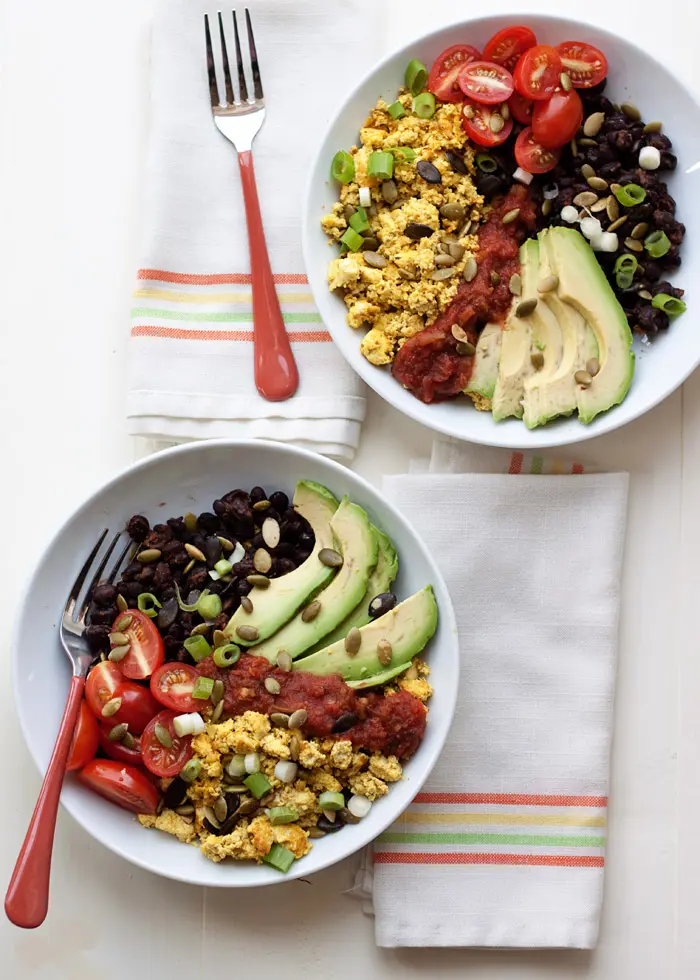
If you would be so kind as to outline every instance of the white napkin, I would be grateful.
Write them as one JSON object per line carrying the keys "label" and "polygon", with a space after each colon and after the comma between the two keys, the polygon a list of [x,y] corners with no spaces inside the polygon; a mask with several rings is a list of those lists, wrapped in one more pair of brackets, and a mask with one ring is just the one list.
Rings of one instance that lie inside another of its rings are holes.
{"label": "white napkin", "polygon": [[[495,454],[439,441],[434,448],[430,472],[386,478],[385,491],[427,540],[447,581],[457,615],[461,653],[460,693],[451,733],[436,768],[411,807],[374,845],[374,870],[363,868],[355,890],[372,895],[378,946],[591,947],[596,944],[602,900],[606,816],[622,556],[628,481],[627,474],[590,475],[558,459],[500,453],[500,473],[438,473],[444,467],[492,470]],[[532,475],[556,471],[579,475]]]}
{"label": "white napkin", "polygon": [[[131,434],[167,441],[223,437],[260,437],[292,442],[333,456],[352,458],[365,412],[364,387],[335,348],[314,307],[303,268],[299,235],[302,196],[313,152],[350,79],[360,77],[380,55],[383,33],[366,29],[369,23],[382,20],[372,0],[249,0],[268,116],[254,146],[254,159],[271,263],[300,375],[298,395],[286,402],[270,403],[257,394],[253,379],[252,313],[247,235],[236,152],[213,125],[206,72],[203,12],[213,13],[213,42],[219,59],[217,6],[206,0],[163,0],[156,13],[152,33],[150,150],[143,208],[144,235],[142,265],[134,298],[127,412]],[[229,7],[224,16],[230,58],[235,58]]]}

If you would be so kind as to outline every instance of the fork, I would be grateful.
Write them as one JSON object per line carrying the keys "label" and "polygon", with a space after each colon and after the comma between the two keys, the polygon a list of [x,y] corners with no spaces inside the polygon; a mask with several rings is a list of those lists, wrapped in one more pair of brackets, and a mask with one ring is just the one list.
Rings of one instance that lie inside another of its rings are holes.
{"label": "fork", "polygon": [[[82,602],[77,604],[86,579],[110,530],[105,529],[85,562],[71,590],[64,609],[59,630],[61,644],[72,665],[73,674],[67,701],[52,754],[32,817],[9,884],[5,901],[5,913],[15,925],[25,928],[34,928],[41,925],[47,915],[51,858],[59,798],[85,685],[85,681],[93,656],[83,635],[86,627],[85,620],[91,592],[100,580],[122,535],[121,531],[114,536],[91,580]],[[107,581],[112,584],[132,544],[130,539],[112,567]]]}
{"label": "fork", "polygon": [[265,116],[265,103],[250,16],[247,8],[245,12],[254,98],[249,99],[235,11],[232,12],[239,96],[237,101],[234,92],[221,12],[217,12],[226,100],[221,102],[217,82],[208,15],[204,14],[208,78],[213,118],[216,127],[234,146],[238,153],[248,232],[251,268],[254,329],[254,374],[256,387],[260,394],[269,401],[280,401],[288,398],[296,392],[299,382],[297,366],[290,346],[273,280],[262,221],[253,164],[252,144],[263,124]]}

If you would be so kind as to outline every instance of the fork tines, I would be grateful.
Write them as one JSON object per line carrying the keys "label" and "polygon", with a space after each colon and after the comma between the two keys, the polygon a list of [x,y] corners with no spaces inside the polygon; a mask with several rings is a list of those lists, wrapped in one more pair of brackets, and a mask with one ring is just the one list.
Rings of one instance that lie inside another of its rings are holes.
{"label": "fork tines", "polygon": [[254,36],[249,12],[246,7],[245,12],[250,63],[249,69],[253,85],[254,99],[249,98],[238,27],[236,12],[232,11],[233,30],[239,95],[237,100],[233,87],[224,27],[221,12],[217,12],[226,101],[221,101],[216,76],[216,70],[208,14],[204,15],[209,88],[212,107],[225,107],[240,106],[244,103],[262,105],[264,97]]}

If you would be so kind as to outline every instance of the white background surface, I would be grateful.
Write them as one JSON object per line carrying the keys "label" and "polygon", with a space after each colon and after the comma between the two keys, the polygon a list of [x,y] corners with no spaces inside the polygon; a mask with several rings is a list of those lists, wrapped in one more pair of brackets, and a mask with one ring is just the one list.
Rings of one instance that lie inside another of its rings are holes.
{"label": "white background surface", "polygon": [[[700,374],[646,418],[615,434],[586,444],[577,454],[584,464],[629,470],[632,476],[616,718],[605,909],[601,943],[594,953],[443,950],[377,951],[370,922],[343,892],[349,882],[345,865],[304,881],[246,893],[207,892],[155,878],[120,862],[60,814],[55,848],[51,912],[42,930],[27,935],[0,920],[2,977],[59,980],[255,974],[347,980],[359,977],[581,978],[607,980],[694,980],[700,973],[700,838],[696,814],[700,801],[700,658],[698,654],[698,552],[700,548]],[[0,28],[0,235],[2,287],[0,362],[1,469],[0,648],[0,713],[2,736],[0,883],[8,881],[40,783],[16,727],[9,684],[9,636],[17,598],[48,534],[89,491],[141,452],[124,433],[123,384],[129,301],[137,259],[140,181],[148,122],[148,24],[152,0],[125,0],[107,5],[84,0],[3,0]],[[580,15],[625,33],[671,63],[686,82],[700,92],[697,43],[700,15],[689,0],[641,1],[623,8],[602,0],[565,4],[491,1],[489,12],[535,10]],[[372,400],[356,467],[371,480],[406,469],[409,456],[429,452],[431,434]],[[466,14],[465,0],[377,0],[393,6],[394,43]],[[689,316],[698,316],[692,292]]]}

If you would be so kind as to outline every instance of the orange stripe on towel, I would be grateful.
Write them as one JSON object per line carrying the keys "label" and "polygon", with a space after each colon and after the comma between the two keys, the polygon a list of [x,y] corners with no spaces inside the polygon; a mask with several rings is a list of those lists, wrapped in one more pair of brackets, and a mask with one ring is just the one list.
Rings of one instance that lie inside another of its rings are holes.
{"label": "orange stripe on towel", "polygon": [[547,855],[488,853],[430,853],[408,852],[376,852],[373,857],[375,863],[400,864],[463,865],[515,865],[604,868],[604,858],[600,856],[570,855]]}
{"label": "orange stripe on towel", "polygon": [[[146,280],[194,285],[251,284],[252,278],[250,274],[237,273],[221,274],[190,274],[151,269],[140,269],[137,275],[139,280]],[[273,274],[273,281],[277,284],[308,284],[308,279],[304,274]]]}

